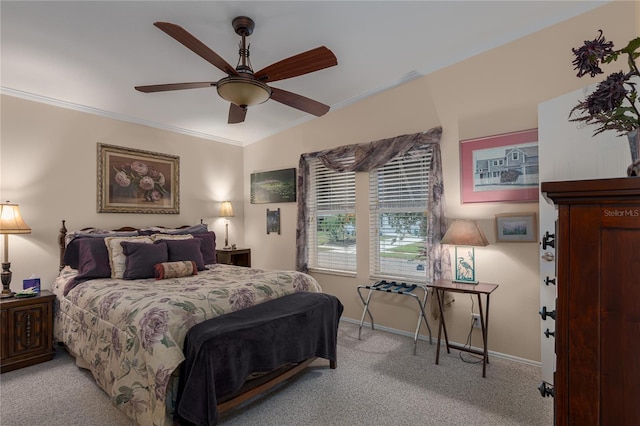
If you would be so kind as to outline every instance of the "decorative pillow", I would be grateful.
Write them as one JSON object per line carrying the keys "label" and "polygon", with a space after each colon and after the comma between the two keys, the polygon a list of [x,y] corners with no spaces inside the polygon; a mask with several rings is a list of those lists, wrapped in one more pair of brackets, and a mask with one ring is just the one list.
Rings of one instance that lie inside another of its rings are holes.
{"label": "decorative pillow", "polygon": [[154,266],[155,278],[157,280],[182,277],[194,275],[197,275],[197,264],[193,261],[179,261],[177,262],[171,262],[159,263]]}
{"label": "decorative pillow", "polygon": [[111,270],[109,262],[108,251],[103,239],[89,238],[82,238],[77,241],[79,250],[78,278],[109,278],[111,275]]}
{"label": "decorative pillow", "polygon": [[152,239],[147,236],[139,236],[135,237],[108,237],[104,239],[109,255],[109,260],[111,271],[111,278],[122,279],[124,274],[126,257],[123,252],[123,249],[120,243],[124,241],[129,242],[147,243],[149,244],[153,243]]}
{"label": "decorative pillow", "polygon": [[168,262],[183,261],[193,261],[196,263],[198,270],[206,270],[201,251],[201,239],[191,238],[193,239],[175,240],[167,240],[157,241],[153,244],[166,243],[168,250]]}
{"label": "decorative pillow", "polygon": [[155,241],[164,240],[179,240],[190,239],[194,237],[190,234],[163,234],[159,233],[161,234],[154,234],[150,235],[150,236],[155,243]]}
{"label": "decorative pillow", "polygon": [[193,235],[193,237],[201,240],[201,251],[203,259],[205,265],[213,264],[217,263],[216,252],[216,236],[213,231],[209,231],[209,232],[201,234],[197,234]]}
{"label": "decorative pillow", "polygon": [[65,245],[68,245],[73,239],[83,237],[99,238],[103,238],[109,236],[135,236],[139,234],[135,231],[117,231],[107,230],[95,228],[85,228],[85,229],[73,231],[66,234],[65,241]]}
{"label": "decorative pillow", "polygon": [[66,235],[65,244],[65,250],[63,260],[64,264],[70,266],[74,269],[79,269],[79,242],[87,238],[100,240],[103,245],[104,243],[103,239],[108,236],[113,237],[118,236],[122,237],[129,236],[133,236],[138,235],[134,232],[123,232],[117,231],[110,232],[102,230],[87,230],[83,231],[75,231]]}
{"label": "decorative pillow", "polygon": [[143,228],[138,230],[138,234],[140,235],[165,234],[175,235],[184,234],[197,234],[204,233],[208,232],[208,226],[205,224],[199,224],[183,228],[169,228],[155,227]]}
{"label": "decorative pillow", "polygon": [[90,279],[101,278],[109,278],[111,275],[111,269],[109,264],[108,253],[106,246],[102,238],[79,238],[76,243],[79,255],[78,268],[78,274],[69,281],[62,292],[66,296],[70,290],[79,284]]}
{"label": "decorative pillow", "polygon": [[[80,249],[79,247],[80,243],[84,238],[75,238],[66,243],[63,259],[64,265],[67,265],[74,269],[79,269],[79,265]],[[98,239],[94,239],[104,245],[104,241],[102,237]]]}
{"label": "decorative pillow", "polygon": [[125,269],[123,273],[123,278],[128,280],[133,279],[141,279],[154,277],[154,265],[168,261],[168,253],[166,243],[162,242],[155,244],[141,243],[122,241],[121,244],[123,252],[126,257],[125,264]]}

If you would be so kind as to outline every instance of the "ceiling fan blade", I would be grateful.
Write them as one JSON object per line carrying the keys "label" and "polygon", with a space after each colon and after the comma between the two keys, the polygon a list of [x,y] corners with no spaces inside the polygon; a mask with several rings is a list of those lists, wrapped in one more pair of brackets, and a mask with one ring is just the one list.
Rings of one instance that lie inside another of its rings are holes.
{"label": "ceiling fan blade", "polygon": [[179,25],[166,22],[155,22],[154,25],[176,40],[213,65],[229,75],[238,75],[238,73],[233,66],[232,66],[207,46]]}
{"label": "ceiling fan blade", "polygon": [[190,83],[182,83],[164,84],[141,86],[136,86],[135,89],[141,92],[147,93],[168,91],[189,89],[200,88],[212,87],[216,86],[216,82],[194,82]]}
{"label": "ceiling fan blade", "polygon": [[245,121],[246,114],[247,112],[247,108],[238,106],[230,102],[230,106],[228,120],[228,124],[235,124],[240,123]]}
{"label": "ceiling fan blade", "polygon": [[306,97],[290,92],[284,90],[271,87],[272,93],[270,98],[274,100],[286,105],[317,116],[321,116],[329,112],[330,106],[321,103]]}
{"label": "ceiling fan blade", "polygon": [[264,82],[271,82],[294,77],[313,72],[337,65],[337,59],[331,50],[324,46],[316,48],[285,59],[264,68],[254,74],[256,78]]}

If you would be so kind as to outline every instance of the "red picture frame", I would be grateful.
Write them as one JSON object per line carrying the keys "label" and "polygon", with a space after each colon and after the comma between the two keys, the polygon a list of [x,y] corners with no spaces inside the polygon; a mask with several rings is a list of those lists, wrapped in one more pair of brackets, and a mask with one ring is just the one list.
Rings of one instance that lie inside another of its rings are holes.
{"label": "red picture frame", "polygon": [[516,132],[460,141],[461,189],[461,203],[506,202],[537,202],[539,198],[538,155],[538,129],[531,129]]}

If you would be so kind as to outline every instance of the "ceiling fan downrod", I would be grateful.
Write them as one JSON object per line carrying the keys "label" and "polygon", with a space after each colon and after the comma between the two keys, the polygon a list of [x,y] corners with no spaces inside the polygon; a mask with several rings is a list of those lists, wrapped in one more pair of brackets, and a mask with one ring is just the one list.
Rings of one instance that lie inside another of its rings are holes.
{"label": "ceiling fan downrod", "polygon": [[249,58],[250,54],[249,50],[250,46],[246,44],[246,38],[252,34],[255,27],[255,23],[251,18],[244,16],[238,16],[232,21],[232,25],[236,33],[241,36],[241,41],[239,45],[239,58],[236,70],[241,73],[249,73],[253,76],[253,69]]}

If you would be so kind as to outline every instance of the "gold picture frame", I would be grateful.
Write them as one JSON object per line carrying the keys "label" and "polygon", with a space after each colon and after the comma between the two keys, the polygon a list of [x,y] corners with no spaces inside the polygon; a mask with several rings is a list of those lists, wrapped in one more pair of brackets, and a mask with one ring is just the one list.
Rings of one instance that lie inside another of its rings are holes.
{"label": "gold picture frame", "polygon": [[136,213],[179,214],[179,156],[98,143],[97,148],[97,213]]}

